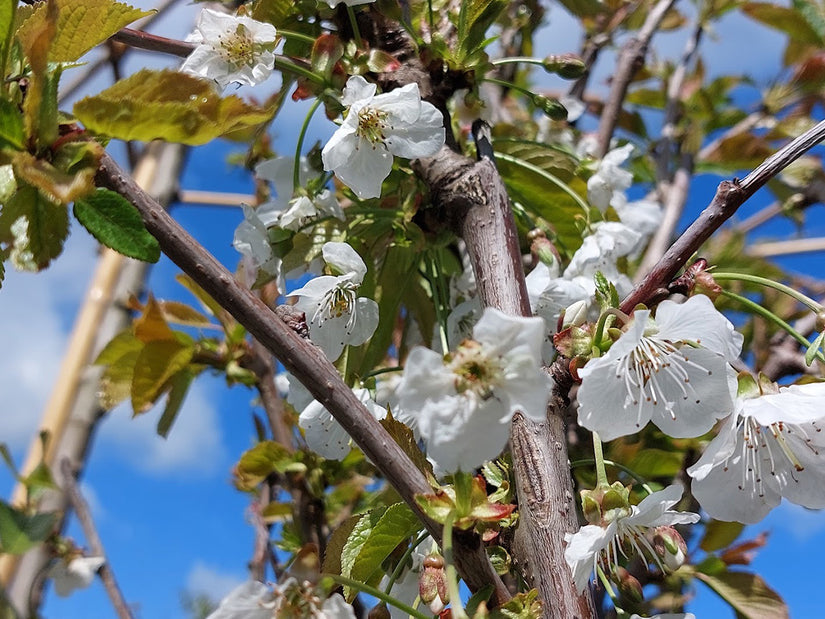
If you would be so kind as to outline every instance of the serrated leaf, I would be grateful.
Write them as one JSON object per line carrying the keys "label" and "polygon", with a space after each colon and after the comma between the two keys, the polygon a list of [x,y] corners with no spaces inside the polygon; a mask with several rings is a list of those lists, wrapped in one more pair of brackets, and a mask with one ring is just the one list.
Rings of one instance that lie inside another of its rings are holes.
{"label": "serrated leaf", "polygon": [[370,531],[361,549],[349,570],[349,577],[368,584],[377,584],[382,575],[381,565],[397,546],[422,529],[422,524],[406,504],[398,503],[389,507]]}
{"label": "serrated leaf", "polygon": [[12,164],[16,178],[20,179],[38,188],[41,193],[51,201],[64,205],[90,194],[94,189],[94,179],[97,169],[97,165],[82,167],[75,172],[66,172],[57,168],[48,161],[36,157],[25,151],[15,152],[12,160]]}
{"label": "serrated leaf", "polygon": [[[125,26],[136,20],[149,15],[155,11],[144,11],[113,0],[56,0],[59,12],[56,31],[52,40],[48,57],[51,62],[71,62],[77,60],[85,53],[106,40]],[[39,6],[20,28],[17,36],[26,37],[46,19],[46,6]]]}
{"label": "serrated leaf", "polygon": [[349,517],[334,530],[327,543],[325,554],[323,559],[322,572],[331,574],[342,575],[341,559],[342,553],[352,531],[363,515],[360,514]]}
{"label": "serrated leaf", "polygon": [[209,81],[172,70],[155,71],[143,69],[95,96],[85,98],[77,102],[73,109],[74,114],[89,130],[120,139],[148,141],[158,139],[190,145],[201,145],[230,132],[266,122],[271,116],[271,112],[246,103],[235,95],[221,99]]}
{"label": "serrated leaf", "polygon": [[258,0],[253,6],[251,16],[254,20],[270,23],[277,28],[283,27],[287,22],[289,17],[296,11],[296,3],[291,0]]}
{"label": "serrated leaf", "polygon": [[176,373],[170,381],[171,387],[165,407],[156,427],[157,434],[162,437],[166,438],[171,429],[184,401],[190,385],[194,379],[196,373],[185,370]]}
{"label": "serrated leaf", "polygon": [[726,571],[712,576],[702,572],[696,572],[696,577],[707,585],[732,607],[741,616],[748,619],[787,619],[789,615],[788,609],[781,597],[769,587],[758,575],[746,572],[738,572]]}
{"label": "serrated leaf", "polygon": [[[16,149],[21,150],[24,148],[24,134],[23,119],[17,106],[10,101],[4,99],[0,99],[0,146],[4,142]],[[5,3],[0,0],[0,13]]]}
{"label": "serrated leaf", "polygon": [[384,419],[380,420],[381,424],[394,440],[420,471],[426,475],[428,479],[435,480],[432,464],[426,457],[418,446],[413,433],[411,429],[401,422],[394,419],[391,412]]}
{"label": "serrated leaf", "polygon": [[195,327],[207,327],[213,325],[209,318],[188,305],[184,303],[173,301],[157,301],[163,315],[168,322],[181,325]]}
{"label": "serrated leaf", "polygon": [[100,387],[100,393],[101,405],[107,409],[111,409],[130,395],[135,362],[144,343],[135,337],[131,329],[127,329],[115,336],[104,348],[95,359],[94,364],[107,366],[101,378]]}
{"label": "serrated leaf", "polygon": [[51,512],[47,513],[40,513],[29,516],[12,507],[3,501],[0,501],[0,552],[15,555],[24,553],[47,538],[52,532],[57,521],[57,514]]}
{"label": "serrated leaf", "polygon": [[140,351],[135,363],[132,384],[131,397],[133,410],[136,415],[148,410],[162,393],[167,385],[167,381],[188,365],[192,358],[194,351],[194,346],[175,340],[155,340],[147,343]]}
{"label": "serrated leaf", "polygon": [[[56,83],[49,88],[49,79],[47,74],[49,49],[56,32],[56,25],[58,17],[58,10],[55,0],[48,0],[42,4],[40,18],[32,23],[29,29],[18,28],[17,36],[31,69],[31,76],[23,104],[25,134],[35,137],[39,148],[49,146],[57,136],[58,131],[56,113]],[[53,122],[48,121],[53,115]],[[32,21],[30,16],[26,23]]]}
{"label": "serrated leaf", "polygon": [[263,441],[243,453],[235,468],[235,485],[241,490],[248,491],[253,489],[271,474],[275,472],[283,472],[286,464],[292,463],[294,459],[288,450],[282,445],[273,441]]}
{"label": "serrated leaf", "polygon": [[731,522],[712,520],[706,525],[704,534],[700,543],[700,548],[706,552],[712,552],[727,547],[740,535],[743,530],[745,525],[735,522]]}
{"label": "serrated leaf", "polygon": [[18,270],[38,271],[44,268],[61,253],[64,242],[69,232],[69,221],[67,209],[46,199],[37,189],[30,185],[21,183],[16,192],[0,211],[0,238],[8,239],[10,244],[9,258]]}
{"label": "serrated leaf", "polygon": [[108,189],[101,188],[82,199],[75,200],[74,213],[78,220],[100,243],[126,256],[147,262],[156,263],[160,256],[160,247],[156,239],[146,230],[139,211],[121,195]]}
{"label": "serrated leaf", "polygon": [[742,10],[745,14],[769,27],[787,33],[795,42],[821,47],[825,42],[798,11],[788,8],[768,3],[760,3],[752,2],[743,4]]}
{"label": "serrated leaf", "polygon": [[457,29],[457,41],[456,62],[461,66],[474,59],[475,53],[478,49],[483,47],[483,43],[488,29],[507,5],[503,0],[466,0],[460,3],[460,8]]}
{"label": "serrated leaf", "polygon": [[16,0],[0,0],[0,71],[4,75],[8,74],[5,70],[9,47],[14,30],[15,11],[17,3]]}
{"label": "serrated leaf", "polygon": [[176,341],[176,333],[169,327],[165,317],[157,301],[150,295],[141,315],[133,323],[134,336],[143,342],[161,340]]}
{"label": "serrated leaf", "polygon": [[[351,571],[359,555],[370,536],[371,531],[375,527],[386,510],[385,508],[377,508],[365,514],[359,519],[348,536],[341,553],[341,575],[351,578]],[[357,592],[349,587],[344,587],[344,595],[350,602]]]}

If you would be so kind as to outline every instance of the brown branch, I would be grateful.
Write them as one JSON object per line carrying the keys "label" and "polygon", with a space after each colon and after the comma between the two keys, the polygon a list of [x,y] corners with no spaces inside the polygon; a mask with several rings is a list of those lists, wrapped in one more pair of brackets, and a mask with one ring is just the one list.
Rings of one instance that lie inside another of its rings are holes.
{"label": "brown branch", "polygon": [[821,121],[816,126],[799,136],[763,162],[742,180],[722,181],[711,203],[679,238],[672,245],[661,259],[621,304],[622,311],[629,313],[639,303],[650,302],[687,262],[691,255],[728,219],[732,216],[741,205],[772,178],[791,163],[825,138],[825,121]]}
{"label": "brown branch", "polygon": [[[60,468],[64,483],[64,488],[83,530],[92,555],[106,559],[106,555],[92,518],[89,507],[78,488],[70,460],[65,457],[60,464]],[[132,619],[132,615],[119,587],[107,559],[100,568],[98,572],[118,617],[122,619]]]}
{"label": "brown branch", "polygon": [[636,72],[643,66],[648,47],[651,39],[668,10],[673,6],[676,0],[661,0],[650,10],[642,27],[637,34],[629,39],[622,48],[612,82],[610,93],[603,111],[597,134],[597,157],[602,159],[608,151],[611,139],[615,129],[628,88]]}
{"label": "brown branch", "polygon": [[192,43],[169,38],[129,28],[123,28],[112,36],[111,39],[133,48],[141,49],[173,55],[181,57],[187,57],[195,49],[196,45]]}
{"label": "brown branch", "polygon": [[[335,368],[319,349],[290,329],[269,307],[242,285],[210,254],[126,175],[106,153],[102,159],[97,179],[99,185],[114,190],[128,199],[139,211],[149,232],[156,238],[165,254],[223,307],[276,357],[288,371],[298,378],[316,399],[324,405],[421,520],[434,538],[441,539],[441,525],[427,517],[415,500],[415,495],[432,492],[425,477],[344,382]],[[471,590],[475,591],[492,584],[495,590],[490,604],[497,605],[509,599],[509,593],[493,569],[477,535],[461,537],[455,548],[458,569]]]}

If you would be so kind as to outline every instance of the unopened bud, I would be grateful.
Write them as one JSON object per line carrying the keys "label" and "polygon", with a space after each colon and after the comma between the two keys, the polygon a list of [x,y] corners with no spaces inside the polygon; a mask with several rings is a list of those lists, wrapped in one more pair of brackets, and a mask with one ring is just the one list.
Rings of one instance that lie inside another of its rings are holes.
{"label": "unopened bud", "polygon": [[563,320],[563,329],[572,326],[580,326],[586,323],[588,311],[588,303],[583,299],[572,304],[565,309]]}
{"label": "unopened bud", "polygon": [[426,604],[432,613],[436,615],[442,612],[449,602],[449,596],[447,586],[447,581],[443,558],[439,553],[431,553],[424,559],[423,566],[419,579],[419,594],[422,602]]}
{"label": "unopened bud", "polygon": [[368,619],[391,619],[391,614],[387,607],[386,603],[382,603],[375,606],[369,611],[368,615]]}
{"label": "unopened bud", "polygon": [[558,252],[553,243],[545,236],[543,232],[539,230],[541,235],[536,234],[531,240],[531,253],[535,255],[540,261],[550,267],[557,267],[560,263]]}
{"label": "unopened bud", "polygon": [[820,332],[825,331],[825,309],[818,311],[815,319],[815,327],[816,331]]}
{"label": "unopened bud", "polygon": [[553,120],[566,120],[568,113],[566,108],[558,100],[541,95],[533,95],[532,100],[533,104],[542,111],[542,112]]}
{"label": "unopened bud", "polygon": [[617,567],[614,574],[614,581],[623,597],[636,603],[641,602],[644,598],[643,590],[639,581],[623,567]]}
{"label": "unopened bud", "polygon": [[651,540],[654,550],[661,561],[663,566],[670,572],[677,570],[684,564],[687,554],[687,547],[685,541],[675,528],[671,526],[659,526],[651,531]]}
{"label": "unopened bud", "polygon": [[557,55],[550,55],[545,58],[542,64],[544,68],[547,72],[555,73],[565,79],[577,79],[583,75],[586,69],[586,65],[580,57],[571,53]]}
{"label": "unopened bud", "polygon": [[629,515],[632,511],[629,502],[629,489],[617,481],[610,485],[603,485],[591,490],[580,490],[583,512],[587,521],[591,524],[599,526],[604,526],[617,518]]}

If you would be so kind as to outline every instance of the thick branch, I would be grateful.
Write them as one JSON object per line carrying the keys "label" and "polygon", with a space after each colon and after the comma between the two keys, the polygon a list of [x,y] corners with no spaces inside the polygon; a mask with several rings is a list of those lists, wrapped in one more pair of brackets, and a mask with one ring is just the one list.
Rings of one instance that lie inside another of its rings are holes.
{"label": "thick branch", "polygon": [[[106,559],[105,552],[92,518],[88,505],[78,488],[70,460],[65,457],[60,464],[60,468],[64,483],[65,490],[84,533],[92,555]],[[108,560],[97,570],[119,619],[132,619],[132,615],[116,581]]]}
{"label": "thick branch", "polygon": [[660,289],[667,284],[686,263],[690,257],[726,220],[730,218],[743,203],[778,173],[825,138],[825,121],[821,121],[816,126],[802,134],[770,157],[756,168],[742,180],[722,181],[712,202],[674,243],[661,259],[621,304],[622,311],[629,312],[639,303],[644,303],[655,297]]}
{"label": "thick branch", "polygon": [[[187,233],[106,154],[102,159],[97,182],[123,195],[137,207],[149,232],[156,237],[164,253],[222,306],[278,359],[288,371],[298,378],[316,399],[324,405],[421,520],[436,540],[441,538],[441,525],[428,518],[415,501],[415,494],[429,493],[431,489],[424,476],[343,381],[337,371],[319,349],[293,331],[255,295],[239,284],[226,268],[222,265]],[[493,570],[478,536],[471,536],[458,544],[455,550],[458,569],[470,588],[475,591],[490,584],[494,585],[493,603],[498,605],[510,597],[500,579]]]}
{"label": "thick branch", "polygon": [[634,75],[643,65],[650,41],[668,10],[673,6],[676,0],[660,0],[656,6],[651,10],[639,32],[625,43],[618,60],[609,96],[602,114],[597,136],[598,148],[597,157],[602,158],[607,153],[629,85]]}

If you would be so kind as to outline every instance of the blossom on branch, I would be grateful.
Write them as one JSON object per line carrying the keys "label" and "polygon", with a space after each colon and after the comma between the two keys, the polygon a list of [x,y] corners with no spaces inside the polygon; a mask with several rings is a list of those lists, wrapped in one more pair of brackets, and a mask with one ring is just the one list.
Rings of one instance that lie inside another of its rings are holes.
{"label": "blossom on branch", "polygon": [[427,447],[427,454],[441,472],[469,471],[498,456],[508,440],[510,422],[516,410],[536,420],[544,419],[552,381],[541,369],[541,349],[544,327],[542,319],[509,316],[493,308],[487,308],[473,330],[473,339],[462,342],[455,351],[444,356],[424,347],[415,347],[407,357],[403,377],[397,390],[400,408],[398,420],[416,426]]}
{"label": "blossom on branch", "polygon": [[442,114],[431,104],[421,100],[418,84],[412,83],[387,93],[376,95],[376,85],[368,83],[362,76],[353,76],[348,80],[342,101],[348,108],[344,121],[323,149],[322,158],[325,170],[331,171],[361,199],[380,197],[382,181],[390,174],[394,155],[411,159],[433,155],[441,148],[445,139]]}
{"label": "blossom on branch", "polygon": [[272,73],[275,61],[274,48],[277,34],[275,27],[270,24],[260,22],[245,16],[235,16],[204,8],[199,16],[195,31],[187,37],[187,41],[199,44],[186,59],[180,69],[184,72],[214,81],[221,90],[232,82],[253,86],[266,80]]}
{"label": "blossom on branch", "polygon": [[693,513],[670,510],[682,498],[682,486],[672,485],[665,489],[651,494],[637,505],[609,510],[600,524],[587,524],[574,534],[566,534],[565,559],[572,573],[576,586],[580,592],[586,588],[592,572],[600,568],[608,575],[614,573],[621,559],[637,555],[655,564],[664,572],[667,568],[656,549],[651,538],[658,528],[698,522],[700,516]]}
{"label": "blossom on branch", "polygon": [[345,345],[360,345],[371,337],[378,325],[379,317],[378,304],[372,299],[356,296],[367,270],[365,263],[355,250],[346,243],[338,242],[328,242],[323,246],[322,255],[327,265],[340,275],[324,275],[314,278],[301,288],[288,295],[300,297],[295,305],[296,309],[305,312],[311,340],[324,351],[330,360],[334,361],[339,357]]}
{"label": "blossom on branch", "polygon": [[791,502],[813,509],[825,509],[825,423],[825,382],[785,387],[761,384],[759,389],[751,377],[739,381],[746,391],[736,398],[735,409],[697,463],[687,470],[692,479],[692,492],[702,506],[713,518],[750,524],[758,522],[785,497]]}
{"label": "blossom on branch", "polygon": [[103,557],[94,556],[90,557],[78,556],[69,560],[59,559],[49,569],[48,575],[53,581],[56,593],[61,597],[69,597],[76,589],[84,589],[90,586],[96,574],[106,561]]}
{"label": "blossom on branch", "polygon": [[736,358],[742,346],[743,338],[726,318],[716,310],[708,297],[698,294],[682,304],[664,300],[659,306],[654,320],[649,310],[637,310],[623,333],[604,356],[590,360],[578,373],[582,380],[578,395],[578,418],[581,425],[598,433],[604,441],[639,432],[651,419],[665,434],[679,438],[699,436],[710,430],[718,419],[727,416],[733,408],[728,381],[728,362]]}

